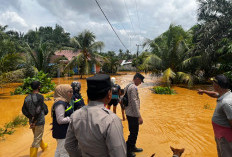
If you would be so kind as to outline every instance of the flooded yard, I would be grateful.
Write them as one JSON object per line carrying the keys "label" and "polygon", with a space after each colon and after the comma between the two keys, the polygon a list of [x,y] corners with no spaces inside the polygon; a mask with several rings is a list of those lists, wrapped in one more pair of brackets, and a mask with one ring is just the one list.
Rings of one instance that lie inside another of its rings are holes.
{"label": "flooded yard", "polygon": [[[205,95],[198,95],[196,91],[178,87],[174,87],[177,93],[176,95],[161,95],[153,94],[150,89],[156,80],[156,79],[146,74],[145,83],[139,86],[139,94],[141,101],[141,114],[145,123],[139,127],[140,129],[137,142],[137,146],[145,150],[141,153],[137,153],[137,157],[148,157],[155,153],[156,153],[156,157],[168,157],[172,155],[170,148],[170,146],[177,148],[186,148],[183,157],[217,157],[216,147],[211,121],[212,114],[216,104],[216,100]],[[0,157],[29,157],[29,149],[32,142],[33,135],[28,125],[28,126],[16,128],[16,132],[12,135],[7,135],[5,140],[0,142]],[[16,116],[20,114],[25,95],[10,96],[10,91],[12,91],[20,84],[10,84],[0,90],[0,110],[1,114],[0,125],[2,127],[6,123],[12,120]],[[51,124],[52,120],[50,114],[50,110],[53,103],[53,99],[50,101],[45,101],[49,109],[49,113],[46,117],[46,121],[44,135],[44,141],[48,142],[49,147],[43,154],[39,148],[38,156],[43,157],[49,157],[54,156],[56,145],[56,140],[52,138],[51,130]],[[126,75],[120,75],[114,76],[117,84],[124,88],[133,78],[133,73],[129,73]],[[71,84],[72,80],[77,80],[76,76],[72,77],[60,78],[52,79],[57,84]],[[86,79],[78,79],[82,84],[81,94],[87,103],[86,84]],[[128,130],[127,121],[123,121],[125,141],[127,140],[128,134]],[[117,110],[117,115],[122,119],[120,106],[119,104]],[[209,108],[205,108],[206,105],[211,107]]]}

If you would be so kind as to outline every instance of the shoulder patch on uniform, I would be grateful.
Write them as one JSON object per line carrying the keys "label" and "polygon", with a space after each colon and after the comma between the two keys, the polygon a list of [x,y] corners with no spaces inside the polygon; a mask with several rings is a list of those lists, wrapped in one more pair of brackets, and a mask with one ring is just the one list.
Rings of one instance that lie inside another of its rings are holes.
{"label": "shoulder patch on uniform", "polygon": [[103,107],[101,109],[107,113],[110,114],[109,110],[107,108]]}

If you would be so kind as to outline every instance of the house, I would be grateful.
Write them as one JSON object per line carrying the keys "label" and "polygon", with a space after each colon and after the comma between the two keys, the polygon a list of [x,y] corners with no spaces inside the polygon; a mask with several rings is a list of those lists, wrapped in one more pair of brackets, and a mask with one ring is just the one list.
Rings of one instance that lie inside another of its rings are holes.
{"label": "house", "polygon": [[119,68],[119,71],[135,71],[136,69],[136,68],[132,66],[132,60],[125,61],[127,60],[122,60]]}
{"label": "house", "polygon": [[[62,62],[65,64],[67,64],[69,62],[80,53],[80,50],[79,50],[75,52],[72,50],[59,50],[57,51],[56,51],[54,56],[52,56],[51,61],[51,63],[57,63],[57,61]],[[102,66],[104,61],[101,59],[100,58],[96,58],[96,60],[101,64],[93,64],[91,70],[92,73],[99,73],[101,69],[101,65]],[[74,74],[78,74],[78,67],[74,67],[73,70],[76,73]],[[91,58],[88,58],[88,60],[91,60]],[[61,71],[63,71],[62,69]]]}

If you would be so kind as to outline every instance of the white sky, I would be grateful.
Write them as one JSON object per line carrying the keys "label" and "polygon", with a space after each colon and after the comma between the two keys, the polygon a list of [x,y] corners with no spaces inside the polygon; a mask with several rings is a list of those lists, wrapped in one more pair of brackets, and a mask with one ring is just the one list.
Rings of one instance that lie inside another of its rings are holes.
{"label": "white sky", "polygon": [[[86,29],[92,31],[96,36],[98,41],[103,41],[105,44],[103,51],[114,50],[117,54],[119,49],[126,50],[119,41],[94,0],[0,0],[0,25],[8,25],[10,29],[21,31],[26,33],[29,29],[34,29],[41,26],[50,26],[54,27],[56,24],[60,25],[73,36],[76,35]],[[98,1],[106,15],[112,24],[122,41],[128,49],[135,53],[137,49],[136,44],[142,44],[145,38],[153,39],[168,29],[170,24],[181,25],[186,30],[187,30],[197,23],[197,8],[198,8],[196,0],[98,0]],[[142,47],[140,49],[141,52]]]}

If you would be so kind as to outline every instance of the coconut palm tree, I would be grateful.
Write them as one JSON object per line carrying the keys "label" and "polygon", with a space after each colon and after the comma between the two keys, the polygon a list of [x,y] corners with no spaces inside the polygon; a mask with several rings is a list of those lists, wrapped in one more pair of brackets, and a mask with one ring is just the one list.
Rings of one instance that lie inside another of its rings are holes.
{"label": "coconut palm tree", "polygon": [[36,67],[38,71],[42,71],[46,73],[49,71],[49,65],[51,57],[54,54],[55,50],[52,43],[46,42],[42,43],[41,41],[33,50],[27,43],[27,48],[25,49],[28,55],[27,63],[25,64],[29,64]]}
{"label": "coconut palm tree", "polygon": [[186,77],[190,74],[181,73],[177,73],[176,75],[176,72],[183,70],[187,67],[193,63],[194,59],[195,58],[190,55],[191,49],[191,42],[189,42],[192,37],[188,32],[185,32],[181,26],[175,26],[171,24],[168,30],[158,37],[153,40],[148,40],[144,42],[144,46],[145,46],[149,45],[151,53],[146,53],[146,56],[142,65],[141,66],[143,70],[148,71],[155,71],[157,70],[164,71],[163,74],[164,74],[163,78],[168,85],[170,85],[171,81],[172,80],[177,76],[181,78],[180,81],[185,81],[189,83],[190,85],[192,82],[192,77]]}
{"label": "coconut palm tree", "polygon": [[232,35],[231,31],[232,25],[231,21],[232,17],[232,4],[231,0],[198,0],[199,4],[198,14],[198,18],[199,24],[195,35],[196,41],[196,46],[194,52],[201,55],[202,64],[200,68],[205,71],[206,77],[210,77],[219,71],[213,67],[223,62],[228,63],[227,59],[232,56],[230,52],[232,44]]}
{"label": "coconut palm tree", "polygon": [[104,43],[100,41],[96,42],[95,40],[96,36],[91,32],[87,30],[86,30],[82,32],[77,36],[73,36],[75,37],[71,38],[71,44],[73,48],[74,46],[74,50],[79,50],[80,52],[77,56],[72,59],[67,65],[65,69],[68,69],[74,67],[78,65],[79,71],[81,75],[81,79],[83,74],[87,74],[89,73],[91,64],[96,63],[96,64],[100,64],[102,63],[98,62],[97,58],[104,58],[95,52],[99,49],[101,49],[104,47]]}

